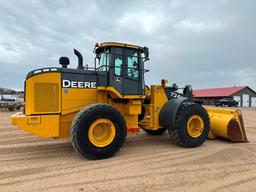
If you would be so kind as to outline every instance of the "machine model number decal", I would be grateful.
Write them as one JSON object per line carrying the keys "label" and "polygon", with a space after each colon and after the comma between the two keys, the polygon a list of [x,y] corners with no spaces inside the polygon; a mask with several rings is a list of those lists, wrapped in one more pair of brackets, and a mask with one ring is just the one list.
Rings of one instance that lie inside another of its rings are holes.
{"label": "machine model number decal", "polygon": [[62,83],[62,87],[65,88],[96,88],[96,82],[89,82],[77,81],[63,80]]}

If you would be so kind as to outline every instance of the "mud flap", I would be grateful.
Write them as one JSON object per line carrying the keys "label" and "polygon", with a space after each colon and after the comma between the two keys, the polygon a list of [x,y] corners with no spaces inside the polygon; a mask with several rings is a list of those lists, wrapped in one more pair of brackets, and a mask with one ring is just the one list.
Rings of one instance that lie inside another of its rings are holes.
{"label": "mud flap", "polygon": [[205,107],[208,113],[210,120],[210,131],[208,137],[208,138],[213,139],[220,137],[225,138],[233,142],[248,142],[245,131],[243,119],[242,117],[241,110],[235,109],[223,109],[215,108]]}

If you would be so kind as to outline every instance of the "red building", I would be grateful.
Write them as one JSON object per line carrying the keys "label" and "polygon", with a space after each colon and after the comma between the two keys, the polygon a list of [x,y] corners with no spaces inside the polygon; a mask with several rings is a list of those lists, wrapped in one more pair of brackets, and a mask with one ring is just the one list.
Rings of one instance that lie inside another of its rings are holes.
{"label": "red building", "polygon": [[205,104],[210,105],[214,104],[215,101],[219,99],[228,98],[232,98],[238,102],[240,107],[256,107],[256,92],[249,87],[247,86],[233,86],[235,87],[215,88],[207,89],[203,89],[193,90],[193,95],[194,99],[202,100],[204,103]]}

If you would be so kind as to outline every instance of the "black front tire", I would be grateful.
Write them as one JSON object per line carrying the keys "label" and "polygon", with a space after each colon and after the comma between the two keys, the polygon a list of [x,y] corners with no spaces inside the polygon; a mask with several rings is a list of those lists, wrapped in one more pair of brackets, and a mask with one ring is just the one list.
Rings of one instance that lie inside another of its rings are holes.
{"label": "black front tire", "polygon": [[[195,103],[191,102],[186,102],[181,105],[181,106],[177,114],[175,122],[175,127],[167,129],[172,140],[178,145],[184,147],[188,147],[190,148],[200,146],[206,139],[208,135],[210,128],[210,123],[208,114],[206,110],[201,106]],[[192,115],[197,115],[201,117],[203,120],[204,124],[204,128],[200,136],[196,138],[190,136],[187,130],[187,123],[189,119]]]}
{"label": "black front tire", "polygon": [[[87,158],[96,160],[101,159],[112,157],[116,152],[118,152],[123,145],[125,141],[127,133],[127,129],[125,121],[121,113],[116,109],[109,105],[105,104],[92,104],[83,109],[77,114],[72,123],[71,132],[72,140],[72,144],[74,148],[78,153]],[[100,118],[104,118],[109,120],[115,125],[115,129],[116,133],[114,138],[112,142],[108,145],[104,147],[100,147],[96,146],[90,141],[88,133],[91,125],[95,121]]]}

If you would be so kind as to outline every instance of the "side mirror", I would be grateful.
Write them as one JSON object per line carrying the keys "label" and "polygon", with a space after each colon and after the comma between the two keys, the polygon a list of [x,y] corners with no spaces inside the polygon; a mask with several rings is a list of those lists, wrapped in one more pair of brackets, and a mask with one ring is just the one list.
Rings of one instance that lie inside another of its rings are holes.
{"label": "side mirror", "polygon": [[193,96],[193,92],[192,87],[191,85],[186,85],[183,91],[183,93],[187,98],[192,100]]}
{"label": "side mirror", "polygon": [[60,57],[59,60],[59,64],[62,65],[62,68],[67,68],[67,65],[71,64],[70,63],[70,61],[68,57]]}
{"label": "side mirror", "polygon": [[145,60],[148,61],[149,59],[149,51],[148,47],[144,47],[143,50],[145,56]]}

